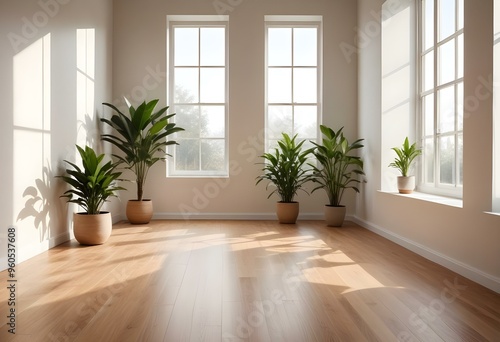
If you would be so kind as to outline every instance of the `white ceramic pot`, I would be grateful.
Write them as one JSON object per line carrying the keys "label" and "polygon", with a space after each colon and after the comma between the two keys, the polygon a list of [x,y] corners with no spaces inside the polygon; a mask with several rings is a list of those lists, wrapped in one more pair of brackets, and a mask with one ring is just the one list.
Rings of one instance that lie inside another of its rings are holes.
{"label": "white ceramic pot", "polygon": [[398,176],[397,181],[397,182],[399,193],[404,194],[408,194],[412,193],[415,188],[415,177],[413,176],[408,176],[406,177],[402,176]]}

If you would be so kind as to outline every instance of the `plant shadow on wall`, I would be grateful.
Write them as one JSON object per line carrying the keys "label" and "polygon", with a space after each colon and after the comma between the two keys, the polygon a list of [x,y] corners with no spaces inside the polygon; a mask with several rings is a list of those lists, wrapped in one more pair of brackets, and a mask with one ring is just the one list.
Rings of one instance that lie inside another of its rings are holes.
{"label": "plant shadow on wall", "polygon": [[40,242],[45,240],[51,237],[49,230],[54,228],[53,223],[59,224],[63,224],[65,217],[62,208],[59,204],[59,198],[58,193],[62,187],[62,183],[54,181],[54,174],[50,166],[43,167],[42,173],[42,179],[35,179],[35,185],[27,187],[24,191],[22,196],[26,199],[24,207],[18,214],[16,221],[22,221],[32,217],[35,228],[39,230],[39,234]]}
{"label": "plant shadow on wall", "polygon": [[89,114],[85,114],[84,120],[77,120],[77,137],[80,136],[79,133],[82,132],[84,137],[85,137],[85,141],[78,141],[79,144],[84,145],[92,146],[98,151],[102,151],[102,142],[100,138],[101,132],[99,125],[100,118],[97,112],[94,120]]}
{"label": "plant shadow on wall", "polygon": [[[59,195],[64,190],[64,183],[56,180],[56,174],[52,168],[49,161],[46,161],[42,169],[42,177],[34,180],[34,185],[27,187],[23,192],[22,197],[25,199],[24,206],[17,215],[16,222],[24,221],[32,217],[34,226],[39,232],[39,241],[41,242],[50,238],[53,238],[56,232],[63,232],[66,226],[66,213]],[[82,132],[85,137],[86,144],[99,147],[97,148],[102,150],[102,144],[100,140],[100,131],[98,123],[98,119],[94,119],[87,113],[84,119],[77,122],[78,132]],[[76,150],[67,147],[67,155],[66,159],[76,154]]]}

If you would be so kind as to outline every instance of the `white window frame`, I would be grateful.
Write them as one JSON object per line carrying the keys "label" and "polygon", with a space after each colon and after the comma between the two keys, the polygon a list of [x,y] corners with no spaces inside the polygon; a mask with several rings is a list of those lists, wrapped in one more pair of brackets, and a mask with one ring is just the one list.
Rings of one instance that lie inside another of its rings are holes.
{"label": "white window frame", "polygon": [[[265,116],[265,151],[268,152],[276,146],[270,142],[276,142],[276,139],[271,139],[269,135],[270,131],[268,123],[268,111],[269,105],[286,105],[292,106],[292,120],[294,120],[294,108],[297,106],[316,105],[317,109],[316,122],[317,122],[316,133],[316,137],[313,139],[306,138],[306,140],[318,141],[320,133],[319,127],[322,121],[322,98],[323,90],[322,88],[323,80],[322,76],[323,72],[323,60],[322,56],[323,47],[322,20],[322,16],[290,16],[268,15],[265,18],[265,102],[264,106]],[[317,68],[317,101],[314,103],[297,103],[293,101],[293,90],[292,92],[292,101],[289,103],[269,103],[268,98],[268,70],[271,68],[280,68],[285,66],[269,66],[268,59],[268,28],[317,28],[317,63],[316,67],[306,66],[293,66],[293,37],[292,40],[292,65],[288,67],[292,68],[292,81],[291,85],[293,89],[293,68]],[[292,136],[296,133],[293,128],[294,126],[292,123],[292,132],[284,132]],[[309,146],[309,142],[305,142],[304,147]],[[299,135],[298,140],[303,140]]]}
{"label": "white window frame", "polygon": [[[199,159],[200,170],[178,170],[176,167],[176,156],[177,150],[176,146],[169,146],[169,152],[172,156],[167,165],[167,177],[192,178],[209,178],[213,177],[220,178],[225,178],[229,177],[229,128],[228,124],[229,118],[229,56],[228,52],[229,48],[229,16],[225,15],[219,15],[215,16],[207,15],[167,15],[167,78],[168,82],[167,93],[167,98],[173,113],[176,105],[192,105],[190,104],[178,104],[174,102],[174,86],[175,82],[174,77],[174,51],[173,47],[174,41],[174,27],[195,27],[199,28],[208,27],[225,27],[225,33],[225,101],[222,103],[203,103],[199,101],[192,104],[197,106],[209,105],[223,105],[225,109],[224,146],[224,169],[220,171],[208,170],[201,170],[202,165],[201,160],[202,156],[200,150]],[[206,139],[198,136],[197,140]],[[202,68],[199,65],[195,67]],[[177,140],[175,137],[171,139]]]}
{"label": "white window frame", "polygon": [[500,0],[494,0],[494,26],[493,57],[493,136],[493,154],[492,158],[493,162],[493,177],[492,182],[493,186],[492,199],[492,211],[496,213],[500,213]]}
{"label": "white window frame", "polygon": [[[423,8],[425,0],[420,0],[418,8],[418,68],[419,72],[418,81],[419,96],[418,105],[418,132],[420,137],[420,145],[423,151],[418,174],[419,178],[418,191],[431,194],[458,198],[462,198],[463,192],[463,185],[459,184],[459,180],[464,171],[460,167],[459,159],[464,157],[458,154],[458,143],[460,135],[463,143],[463,127],[459,130],[457,126],[458,118],[458,110],[463,110],[464,106],[463,103],[457,103],[457,86],[464,82],[463,71],[461,77],[456,78],[458,71],[458,63],[459,57],[458,50],[455,46],[455,76],[453,80],[443,84],[439,85],[439,73],[438,66],[439,60],[438,51],[439,47],[464,34],[464,27],[456,30],[459,20],[459,16],[458,5],[455,9],[455,30],[453,34],[439,41],[438,13],[440,0],[434,0],[434,42],[431,47],[423,52],[424,28],[424,14]],[[455,127],[453,131],[442,133],[439,132],[439,107],[438,94],[439,90],[447,88],[452,86],[454,88],[455,110]],[[454,137],[454,143],[455,149],[454,154],[455,168],[453,171],[455,175],[455,184],[446,184],[440,182],[440,167],[439,138],[449,136]],[[432,135],[425,135],[425,127],[423,98],[431,93],[434,97],[434,106],[433,110],[434,116],[434,131]],[[434,83],[431,89],[424,91],[424,75],[423,56],[432,50],[434,53],[433,63]],[[425,158],[425,139],[433,139],[433,157],[434,169],[433,182],[427,181]],[[456,5],[461,1],[463,5],[463,0],[455,0]]]}

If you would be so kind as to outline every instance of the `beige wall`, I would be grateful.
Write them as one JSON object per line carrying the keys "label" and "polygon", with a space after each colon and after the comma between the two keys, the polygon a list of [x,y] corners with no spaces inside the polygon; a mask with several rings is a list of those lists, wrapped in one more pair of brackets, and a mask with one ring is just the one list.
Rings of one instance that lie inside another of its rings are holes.
{"label": "beige wall", "polygon": [[[76,208],[69,206],[59,197],[64,190],[64,185],[55,176],[63,172],[63,159],[75,160],[75,143],[88,143],[103,150],[99,143],[99,128],[97,116],[101,114],[101,106],[95,105],[111,97],[112,2],[99,0],[81,1],[75,0],[33,1],[1,1],[0,6],[0,99],[2,105],[2,123],[0,127],[0,158],[2,162],[0,169],[1,188],[0,211],[0,269],[5,269],[7,227],[17,226],[18,261],[22,261],[70,238],[71,214]],[[87,44],[83,44],[82,35],[77,39],[77,30],[95,30],[95,44],[87,38]],[[77,68],[87,69],[85,78]]]}
{"label": "beige wall", "polygon": [[[186,212],[204,217],[273,218],[276,198],[268,199],[264,185],[255,186],[255,178],[259,173],[258,156],[262,154],[262,135],[264,124],[264,16],[273,14],[286,15],[299,14],[322,15],[324,27],[324,123],[336,127],[345,126],[348,137],[355,138],[357,121],[357,78],[356,55],[349,64],[340,47],[342,42],[353,44],[356,33],[356,1],[346,0],[325,1],[272,0],[215,1],[211,0],[175,1],[146,0],[142,1],[123,0],[114,2],[114,32],[113,87],[114,99],[119,100],[123,95],[139,99],[142,92],[148,99],[160,98],[164,105],[167,91],[165,75],[159,77],[155,87],[144,92],[144,80],[157,68],[164,73],[166,69],[166,15],[206,15],[229,14],[229,93],[229,156],[232,173],[228,179],[199,178],[195,179],[165,178],[165,165],[156,165],[151,171],[145,191],[146,196],[153,198],[155,217],[182,217]],[[299,195],[302,217],[321,217],[322,209],[327,200],[325,194],[319,191],[311,196]],[[345,197],[352,215],[354,211],[353,195]],[[213,4],[234,4],[218,12]],[[132,191],[126,194],[127,198],[134,197],[134,188],[131,184]]]}
{"label": "beige wall", "polygon": [[[378,191],[383,187],[388,171],[387,162],[380,162],[388,147],[383,144],[388,134],[400,134],[383,126],[381,91],[381,34],[374,35],[369,43],[359,51],[359,135],[368,140],[369,154],[365,155],[368,183],[358,202],[357,211],[358,222],[375,231],[439,263],[500,292],[500,216],[488,213],[491,209],[492,195],[492,178],[491,173],[492,147],[492,95],[480,99],[478,107],[468,113],[464,121],[464,185],[463,208],[455,207]],[[492,72],[492,0],[479,1],[465,0],[465,98],[477,99],[477,88],[484,94],[485,88],[480,81],[489,79]],[[383,1],[358,0],[359,26],[361,30],[381,22],[373,18],[373,13],[380,15]],[[407,127],[400,127],[404,132]]]}

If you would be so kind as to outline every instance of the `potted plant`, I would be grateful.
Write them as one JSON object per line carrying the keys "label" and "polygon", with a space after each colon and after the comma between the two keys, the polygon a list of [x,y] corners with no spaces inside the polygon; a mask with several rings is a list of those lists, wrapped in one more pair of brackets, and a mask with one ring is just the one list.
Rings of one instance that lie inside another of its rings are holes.
{"label": "potted plant", "polygon": [[68,202],[77,204],[85,211],[74,213],[73,226],[75,238],[79,243],[87,245],[93,245],[105,243],[111,234],[112,228],[112,223],[111,214],[105,211],[101,211],[102,205],[111,197],[116,197],[115,192],[124,188],[114,184],[119,178],[122,173],[115,170],[116,165],[110,161],[103,163],[104,154],[97,155],[93,149],[87,146],[84,149],[77,145],[77,148],[82,160],[83,168],[81,168],[74,163],[64,160],[68,164],[73,168],[66,169],[66,175],[58,176],[71,186],[61,197],[66,197]]}
{"label": "potted plant", "polygon": [[345,189],[352,189],[359,194],[359,190],[356,185],[361,182],[358,178],[359,175],[364,175],[363,168],[363,162],[360,157],[356,156],[353,152],[363,147],[362,143],[363,139],[359,139],[350,144],[343,133],[343,127],[336,131],[321,124],[320,129],[323,135],[322,143],[320,144],[313,142],[315,146],[313,153],[320,165],[315,165],[311,164],[313,171],[313,176],[312,180],[319,184],[311,191],[313,192],[319,189],[325,189],[330,202],[325,207],[325,219],[328,226],[342,226],[346,212],[346,207],[341,202]]}
{"label": "potted plant", "polygon": [[176,114],[165,114],[169,107],[164,107],[155,112],[155,107],[159,100],[156,99],[148,102],[144,102],[135,108],[127,101],[129,115],[124,114],[116,107],[109,103],[102,103],[116,111],[109,120],[101,117],[101,121],[112,127],[114,132],[102,135],[102,140],[109,142],[122,151],[124,155],[113,154],[120,164],[124,164],[135,174],[137,187],[137,198],[127,202],[126,215],[131,224],[142,224],[147,223],[151,220],[153,213],[153,205],[151,199],[143,199],[143,191],[149,169],[158,161],[165,160],[167,155],[166,146],[176,144],[175,140],[167,140],[168,135],[184,130],[168,120]]}
{"label": "potted plant", "polygon": [[393,162],[389,164],[389,166],[397,169],[401,172],[401,176],[398,176],[397,181],[398,189],[399,193],[404,194],[408,194],[412,193],[415,187],[415,178],[413,175],[409,176],[408,173],[411,167],[413,162],[423,151],[417,147],[416,143],[410,144],[407,136],[401,148],[397,147],[392,148],[396,153],[396,157]]}
{"label": "potted plant", "polygon": [[299,203],[293,200],[299,190],[306,191],[301,187],[310,179],[311,173],[304,168],[309,154],[311,153],[312,149],[302,150],[302,146],[305,141],[296,142],[297,134],[291,138],[288,134],[282,133],[283,138],[277,142],[279,146],[274,149],[274,153],[265,153],[261,157],[265,160],[262,167],[263,174],[257,177],[256,185],[265,180],[269,181],[266,187],[266,189],[271,185],[276,188],[269,194],[268,198],[277,193],[280,199],[277,203],[276,212],[280,223],[295,223],[299,213]]}

